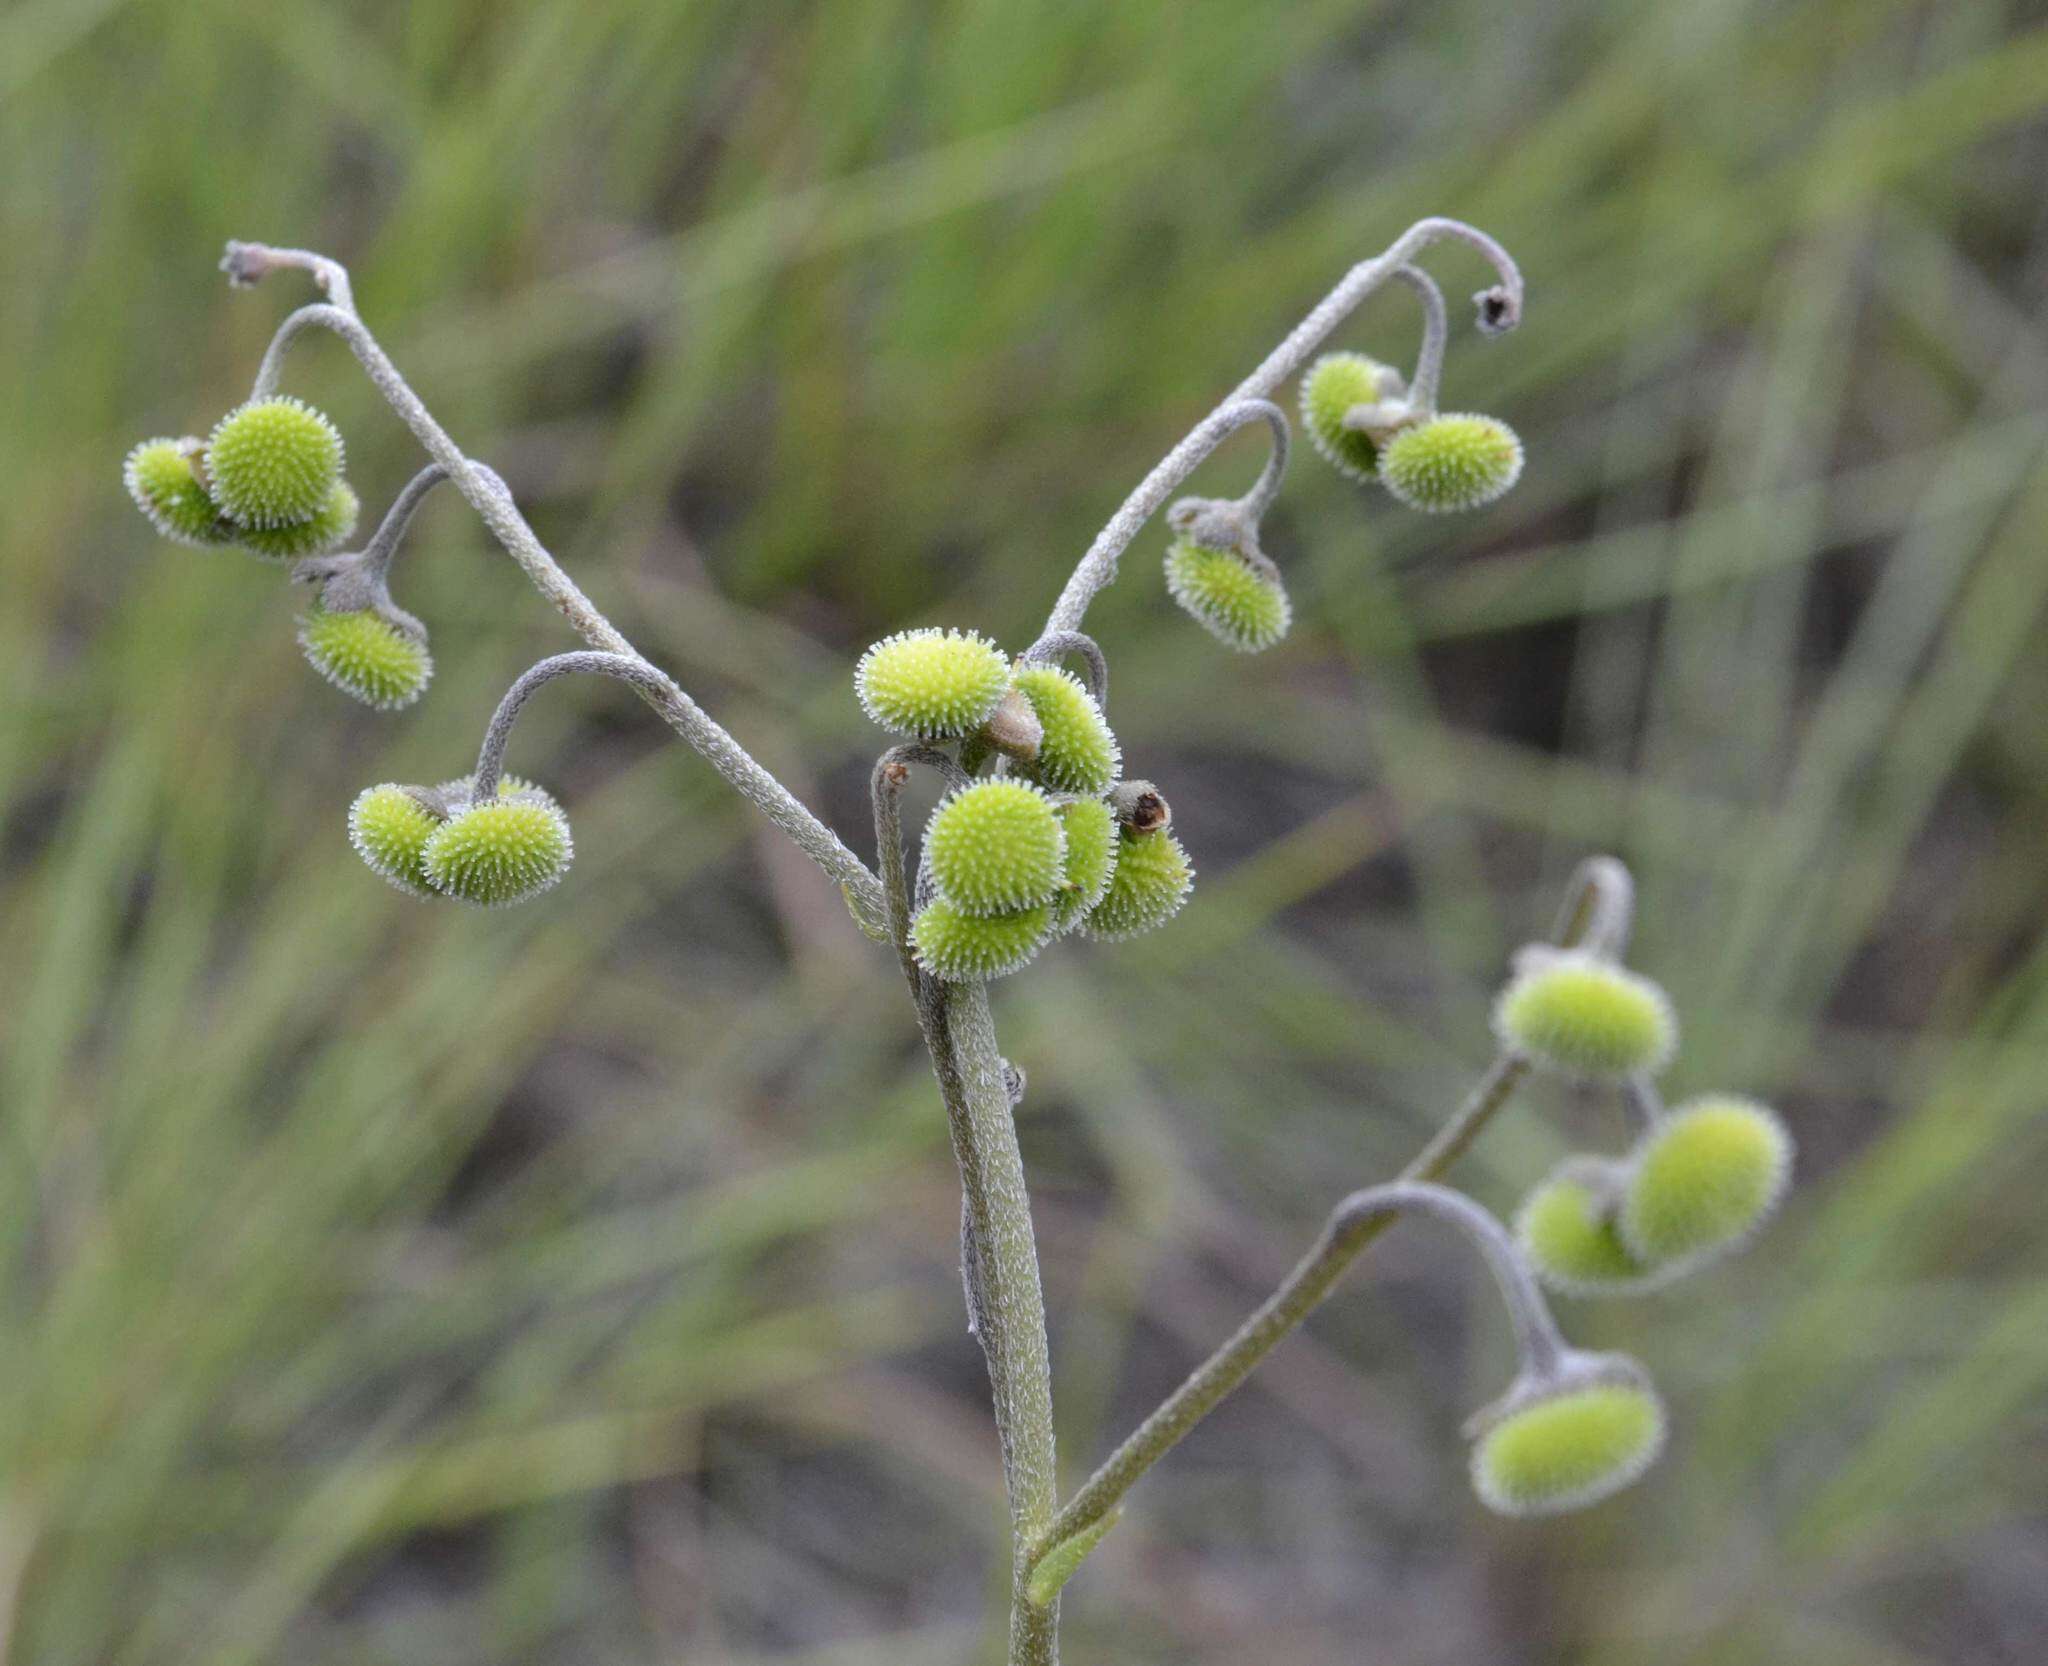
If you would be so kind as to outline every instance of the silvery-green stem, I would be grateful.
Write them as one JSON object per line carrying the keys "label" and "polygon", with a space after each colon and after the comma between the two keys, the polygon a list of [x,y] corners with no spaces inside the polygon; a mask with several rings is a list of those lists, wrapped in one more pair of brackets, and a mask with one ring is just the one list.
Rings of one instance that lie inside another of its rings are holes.
{"label": "silvery-green stem", "polygon": [[[1524,291],[1520,272],[1504,248],[1489,236],[1460,221],[1432,217],[1415,223],[1381,254],[1356,265],[1237,388],[1163,459],[1122,505],[1086,552],[1055,604],[1043,634],[1078,629],[1093,597],[1114,578],[1119,558],[1150,517],[1230,432],[1253,418],[1242,411],[1246,401],[1266,401],[1354,310],[1388,281],[1401,275],[1423,249],[1444,238],[1466,242],[1489,261],[1501,281],[1474,296],[1481,330],[1492,335],[1514,328],[1520,322]],[[1236,408],[1240,413],[1235,421],[1223,420]]]}
{"label": "silvery-green stem", "polygon": [[1393,275],[1416,290],[1424,311],[1424,330],[1408,392],[1408,400],[1421,415],[1428,416],[1436,412],[1448,334],[1447,306],[1441,289],[1428,273],[1414,266],[1402,266]]}
{"label": "silvery-green stem", "polygon": [[1080,631],[1065,631],[1044,635],[1020,656],[1020,662],[1028,664],[1051,664],[1069,655],[1080,658],[1087,669],[1086,685],[1098,704],[1106,708],[1108,672],[1106,657],[1094,638]]}
{"label": "silvery-green stem", "polygon": [[[593,648],[639,660],[644,658],[568,576],[533,532],[502,480],[466,456],[434,418],[354,311],[344,271],[335,263],[307,252],[233,243],[222,265],[236,283],[254,283],[269,270],[284,265],[312,271],[332,300],[294,311],[277,330],[257,375],[251,397],[261,397],[275,390],[286,350],[307,329],[328,329],[343,338],[377,389],[540,592]],[[872,918],[882,910],[881,883],[845,844],[676,684],[669,681],[641,692],[674,730],[848,892],[857,912]]]}
{"label": "silvery-green stem", "polygon": [[[1034,1561],[1054,1546],[1088,1529],[1115,1509],[1132,1485],[1248,1377],[1267,1355],[1311,1313],[1351,1263],[1388,1225],[1392,1217],[1381,1212],[1352,1220],[1338,1230],[1343,1204],[1317,1245],[1273,1295],[1138,1426],[1059,1511],[1050,1529],[1032,1547]],[[1515,1052],[1501,1051],[1461,1106],[1400,1174],[1399,1183],[1427,1182],[1439,1178],[1469,1149],[1531,1068],[1528,1060]],[[1575,947],[1599,914],[1603,900],[1612,905],[1616,872],[1626,881],[1626,870],[1608,858],[1580,865],[1567,896],[1558,946]]]}
{"label": "silvery-green stem", "polygon": [[592,651],[560,654],[536,663],[513,682],[494,711],[481,746],[472,785],[473,798],[486,803],[496,795],[510,733],[523,706],[540,687],[562,676],[588,674],[612,677],[658,700],[674,687],[669,678],[638,656]]}
{"label": "silvery-green stem", "polygon": [[1615,857],[1601,855],[1584,859],[1574,870],[1553,936],[1560,945],[1574,944],[1603,957],[1617,960],[1625,953],[1632,931],[1634,912],[1634,881],[1628,868]]}
{"label": "silvery-green stem", "polygon": [[1645,1131],[1656,1130],[1665,1118],[1666,1109],[1660,1090],[1647,1074],[1635,1073],[1626,1078],[1623,1084],[1623,1095],[1633,1114]]}

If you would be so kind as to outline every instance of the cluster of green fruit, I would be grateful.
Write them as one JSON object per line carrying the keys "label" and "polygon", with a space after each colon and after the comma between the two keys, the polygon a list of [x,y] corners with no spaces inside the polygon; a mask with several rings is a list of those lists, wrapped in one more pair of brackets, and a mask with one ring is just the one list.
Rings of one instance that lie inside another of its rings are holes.
{"label": "cluster of green fruit", "polygon": [[1000,751],[1006,772],[974,779],[950,791],[933,813],[922,844],[918,908],[911,925],[911,945],[921,967],[946,981],[984,981],[1022,968],[1047,942],[1072,930],[1100,939],[1122,939],[1155,928],[1177,913],[1192,886],[1193,867],[1170,829],[1166,803],[1148,784],[1121,780],[1122,755],[1097,700],[1079,678],[1051,664],[1012,663],[994,643],[972,632],[926,629],[893,635],[869,648],[856,669],[855,688],[866,714],[887,729],[928,742],[958,741],[965,759]]}
{"label": "cluster of green fruit", "polygon": [[1653,1288],[1713,1262],[1740,1247],[1778,1204],[1789,1181],[1794,1145],[1781,1119],[1765,1105],[1728,1094],[1707,1094],[1665,1111],[1650,1083],[1676,1052],[1677,1028],[1669,1000],[1656,984],[1593,952],[1526,949],[1496,1007],[1495,1021],[1502,1043],[1540,1064],[1583,1079],[1627,1082],[1647,1121],[1632,1150],[1620,1157],[1581,1154],[1565,1160],[1523,1203],[1516,1220],[1519,1244],[1542,1280],[1573,1296],[1619,1294]]}
{"label": "cluster of green fruit", "polygon": [[[234,545],[272,561],[300,561],[331,552],[354,532],[359,512],[359,497],[342,476],[344,449],[340,435],[328,417],[296,398],[280,396],[252,400],[221,418],[208,438],[154,439],[137,445],[125,459],[123,479],[134,502],[163,537],[194,547]],[[299,620],[299,642],[311,665],[338,688],[378,709],[397,709],[416,701],[433,675],[423,629],[401,616],[391,617],[370,606],[338,609],[319,603]]]}
{"label": "cluster of green fruit", "polygon": [[348,823],[351,842],[368,867],[399,889],[417,897],[445,897],[491,908],[525,901],[552,887],[566,872],[574,854],[568,818],[551,794],[529,782],[508,774],[487,801],[479,801],[472,776],[428,788],[387,783],[364,790],[352,805]]}
{"label": "cluster of green fruit", "polygon": [[1524,463],[1522,444],[1508,425],[1488,415],[1423,411],[1410,402],[1402,372],[1357,352],[1337,352],[1321,357],[1301,383],[1301,411],[1312,443],[1326,460],[1351,479],[1381,484],[1400,504],[1428,514],[1477,509],[1503,496],[1519,479]]}

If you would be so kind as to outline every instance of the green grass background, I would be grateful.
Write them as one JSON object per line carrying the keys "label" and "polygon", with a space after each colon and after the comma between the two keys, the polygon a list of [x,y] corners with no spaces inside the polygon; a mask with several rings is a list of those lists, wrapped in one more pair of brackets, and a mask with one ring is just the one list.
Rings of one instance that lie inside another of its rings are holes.
{"label": "green grass background", "polygon": [[[1002,1520],[984,1380],[962,1324],[944,1127],[897,979],[825,884],[614,688],[555,688],[522,725],[512,761],[564,794],[582,854],[563,890],[505,915],[419,907],[363,873],[341,825],[360,785],[458,772],[502,684],[566,636],[456,501],[433,503],[397,576],[441,663],[428,700],[397,719],[355,709],[304,670],[275,572],[156,543],[117,490],[133,439],[203,429],[244,390],[291,283],[231,296],[212,267],[227,236],[315,245],[350,263],[363,310],[445,423],[509,477],[561,558],[638,639],[859,845],[872,732],[849,697],[851,656],[885,629],[955,622],[1022,644],[1121,493],[1353,262],[1426,212],[1463,215],[1505,239],[1530,278],[1525,329],[1485,344],[1458,317],[1445,400],[1513,421],[1532,458],[1522,487],[1479,518],[1407,518],[1301,455],[1265,542],[1290,574],[1299,625],[1270,656],[1226,657],[1164,601],[1151,532],[1095,615],[1128,758],[1167,789],[1203,877],[1174,930],[1115,950],[1065,946],[997,994],[1006,1051],[1024,1065],[1069,1484],[1271,1285],[1341,1191],[1396,1168],[1485,1062],[1487,997],[1580,853],[1615,850],[1640,876],[1639,965],[1673,989],[1687,1026],[1673,1085],[1769,1094],[1803,1141],[1799,1191],[1746,1258],[1641,1303],[1566,1306],[1568,1330],[1651,1362],[1676,1418],[1667,1462],[1623,1500],[1551,1526],[1490,1520],[1465,1487],[1459,1418],[1502,1386],[1503,1328],[1475,1272],[1424,1229],[1396,1234],[1247,1390],[1147,1481],[1065,1604],[1075,1662],[1947,1665],[2035,1661],[2048,1628],[2048,1242],[2041,1231],[2048,865],[2048,337],[2042,332],[2048,35],[2037,8],[1975,0],[1040,5],[8,0],[0,14],[0,1644],[10,1663],[939,1663],[986,1657]],[[1563,1151],[1622,1139],[1616,1105],[1547,1091],[1500,1124],[1460,1177],[1503,1210]],[[372,512],[418,461],[342,351],[303,347],[287,381],[341,420]],[[1406,357],[1414,301],[1390,293],[1344,342]],[[1235,492],[1256,466],[1248,439],[1201,478]],[[1485,274],[1451,249],[1433,260],[1455,299]]]}

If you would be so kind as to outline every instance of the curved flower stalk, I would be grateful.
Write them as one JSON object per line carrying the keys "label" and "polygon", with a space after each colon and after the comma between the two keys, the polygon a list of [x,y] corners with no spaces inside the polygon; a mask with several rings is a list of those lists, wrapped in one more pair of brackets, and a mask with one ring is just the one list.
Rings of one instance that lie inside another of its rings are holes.
{"label": "curved flower stalk", "polygon": [[[1448,1221],[1479,1247],[1508,1305],[1523,1364],[1507,1395],[1474,1420],[1473,1483],[1493,1507],[1532,1513],[1586,1504],[1634,1477],[1655,1453],[1663,1419],[1640,1366],[1566,1346],[1538,1286],[1609,1293],[1688,1272],[1744,1242],[1783,1192],[1791,1145],[1772,1112],[1723,1094],[1665,1111],[1654,1082],[1677,1043],[1663,992],[1621,964],[1633,917],[1633,883],[1619,861],[1599,856],[1575,872],[1552,943],[1523,950],[1496,1012],[1497,1054],[1468,1097],[1395,1181],[1351,1194],[1294,1272],[1063,1504],[1059,1502],[1049,1346],[1030,1202],[1014,1124],[1025,1078],[998,1050],[987,985],[1070,934],[1110,943],[1162,926],[1186,903],[1195,873],[1159,787],[1131,777],[1107,716],[1108,657],[1080,625],[1139,531],[1163,508],[1176,539],[1166,569],[1173,596],[1231,648],[1258,649],[1285,633],[1290,605],[1259,531],[1286,474],[1291,430],[1274,397],[1357,307],[1391,281],[1416,290],[1424,320],[1412,378],[1354,355],[1310,430],[1320,449],[1363,435],[1344,467],[1407,448],[1401,468],[1378,477],[1392,499],[1423,509],[1469,506],[1512,484],[1522,453],[1503,423],[1436,413],[1449,327],[1442,292],[1417,259],[1444,239],[1476,249],[1498,280],[1474,297],[1483,334],[1514,328],[1523,313],[1522,278],[1498,243],[1460,221],[1425,219],[1350,272],[1133,490],[1079,559],[1037,639],[1014,658],[974,630],[903,631],[868,650],[853,679],[864,711],[904,739],[880,754],[870,780],[877,861],[872,870],[604,616],[533,534],[505,481],[454,444],[357,315],[345,268],[314,252],[231,242],[221,266],[241,286],[281,269],[306,272],[326,297],[282,321],[229,433],[233,504],[215,497],[205,441],[147,441],[128,457],[127,484],[165,536],[200,546],[238,540],[298,551],[339,541],[340,439],[319,414],[277,395],[288,348],[311,329],[338,334],[429,456],[361,550],[298,560],[292,577],[317,588],[323,667],[380,706],[404,705],[426,686],[425,626],[392,600],[389,572],[420,505],[448,480],[588,648],[543,659],[512,683],[489,721],[472,775],[430,787],[386,782],[357,795],[349,835],[372,869],[406,893],[497,907],[557,882],[572,856],[567,817],[550,794],[503,771],[512,728],[534,692],[565,674],[622,680],[841,887],[862,930],[895,950],[939,1088],[962,1185],[961,1263],[969,1327],[987,1363],[1011,1519],[1011,1666],[1055,1666],[1061,1589],[1115,1524],[1130,1488],[1310,1314],[1371,1242],[1404,1212]],[[1513,1236],[1477,1204],[1437,1183],[1537,1070],[1595,1078],[1626,1096],[1641,1132],[1626,1156],[1574,1158],[1519,1215]],[[1267,429],[1267,461],[1242,497],[1170,499],[1226,439],[1248,426]],[[914,860],[906,855],[900,798],[917,770],[945,789]],[[272,442],[298,448],[266,473]],[[328,520],[306,512],[325,489]]]}

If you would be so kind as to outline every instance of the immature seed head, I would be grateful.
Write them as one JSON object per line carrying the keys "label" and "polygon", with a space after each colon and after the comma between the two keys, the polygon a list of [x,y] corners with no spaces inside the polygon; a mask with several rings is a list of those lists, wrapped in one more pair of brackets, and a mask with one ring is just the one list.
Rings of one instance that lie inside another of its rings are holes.
{"label": "immature seed head", "polygon": [[1475,509],[1498,499],[1516,483],[1523,469],[1524,455],[1520,440],[1506,424],[1490,416],[1459,413],[1438,416],[1394,434],[1380,451],[1378,476],[1391,495],[1410,508],[1432,514]]}
{"label": "immature seed head", "polygon": [[1703,1096],[1671,1112],[1645,1136],[1633,1159],[1631,1180],[1622,1201],[1618,1230],[1629,1249],[1644,1262],[1691,1268],[1737,1248],[1773,1212],[1788,1185],[1793,1157],[1793,1140],[1778,1116],[1764,1105],[1732,1095]]}
{"label": "immature seed head", "polygon": [[377,710],[397,710],[418,700],[431,679],[434,664],[424,641],[402,630],[370,609],[333,613],[317,605],[300,619],[298,639],[309,663],[329,682]]}
{"label": "immature seed head", "polygon": [[1052,908],[1043,904],[1003,914],[973,915],[963,912],[944,896],[936,896],[919,911],[911,926],[911,944],[918,964],[929,973],[947,982],[978,982],[1005,976],[1027,964],[1053,932]]}
{"label": "immature seed head", "polygon": [[350,842],[365,864],[398,889],[421,898],[436,895],[426,878],[422,859],[427,840],[445,819],[427,800],[439,797],[394,783],[386,783],[363,790],[351,805],[348,820]]}
{"label": "immature seed head", "polygon": [[932,628],[895,634],[868,648],[856,668],[856,695],[870,719],[895,732],[931,739],[953,738],[977,730],[992,713],[1009,685],[1009,663],[995,643],[975,633]]}
{"label": "immature seed head", "polygon": [[233,531],[237,541],[253,553],[270,560],[293,560],[331,551],[349,537],[356,527],[360,505],[356,492],[346,481],[336,480],[319,509],[309,520],[275,526],[238,528]]}
{"label": "immature seed head", "polygon": [[1027,665],[1013,673],[1013,687],[1028,702],[1042,729],[1036,759],[1019,771],[1052,790],[1098,797],[1114,784],[1120,769],[1120,750],[1096,700],[1078,678],[1061,668],[1048,665]]}
{"label": "immature seed head", "polygon": [[1516,1215],[1515,1232],[1524,1255],[1541,1280],[1552,1289],[1574,1296],[1614,1295],[1642,1291],[1659,1281],[1657,1271],[1638,1260],[1621,1238],[1616,1220],[1628,1167],[1580,1157],[1568,1161],[1529,1194]]}
{"label": "immature seed head", "polygon": [[1164,830],[1141,834],[1126,824],[1118,829],[1117,855],[1108,886],[1099,903],[1087,914],[1080,927],[1084,935],[1100,941],[1118,941],[1142,934],[1166,923],[1181,909],[1191,891],[1194,871],[1183,847],[1173,834]]}
{"label": "immature seed head", "polygon": [[1234,551],[1206,546],[1184,536],[1173,539],[1164,558],[1168,592],[1185,611],[1226,646],[1240,652],[1259,652],[1282,640],[1291,625],[1291,604],[1284,585],[1269,573],[1260,571]]}
{"label": "immature seed head", "polygon": [[1340,472],[1355,480],[1368,481],[1375,477],[1381,448],[1371,433],[1345,427],[1344,418],[1354,407],[1379,405],[1406,392],[1401,372],[1357,352],[1337,352],[1324,355],[1311,368],[1301,383],[1301,410],[1305,428],[1315,449]]}
{"label": "immature seed head", "polygon": [[1101,902],[1111,882],[1120,847],[1119,827],[1107,803],[1098,798],[1083,798],[1061,805],[1057,811],[1065,831],[1066,851],[1063,887],[1054,900],[1055,926],[1060,933],[1069,930]]}
{"label": "immature seed head", "polygon": [[138,508],[164,538],[195,547],[223,544],[236,536],[237,529],[220,512],[194,467],[193,455],[198,443],[161,438],[143,442],[129,451],[123,466],[123,482]]}
{"label": "immature seed head", "polygon": [[1655,983],[1586,951],[1534,947],[1517,956],[1517,970],[1494,1007],[1494,1029],[1503,1043],[1555,1069],[1587,1077],[1614,1078],[1662,1070],[1676,1047],[1676,1022],[1668,999]]}
{"label": "immature seed head", "polygon": [[526,900],[555,885],[570,866],[574,848],[567,817],[544,793],[500,794],[494,801],[462,808],[431,833],[422,851],[421,867],[428,883],[440,893],[483,907],[505,906]]}
{"label": "immature seed head", "polygon": [[1665,1433],[1664,1413],[1656,1394],[1638,1368],[1635,1381],[1620,1376],[1531,1393],[1490,1423],[1474,1446],[1470,1467],[1474,1486],[1483,1503],[1502,1514],[1525,1516],[1558,1514],[1603,1500],[1640,1478],[1660,1453]]}
{"label": "immature seed head", "polygon": [[1044,792],[1033,784],[1011,779],[987,779],[950,794],[936,809],[925,833],[925,851],[937,889],[962,913],[975,916],[1002,915],[1049,901],[1063,882],[1066,853],[1062,823]]}
{"label": "immature seed head", "polygon": [[270,528],[312,519],[320,513],[341,473],[343,447],[339,433],[324,415],[296,398],[281,396],[248,402],[219,421],[207,446],[207,465],[215,498],[229,518],[246,528]]}

